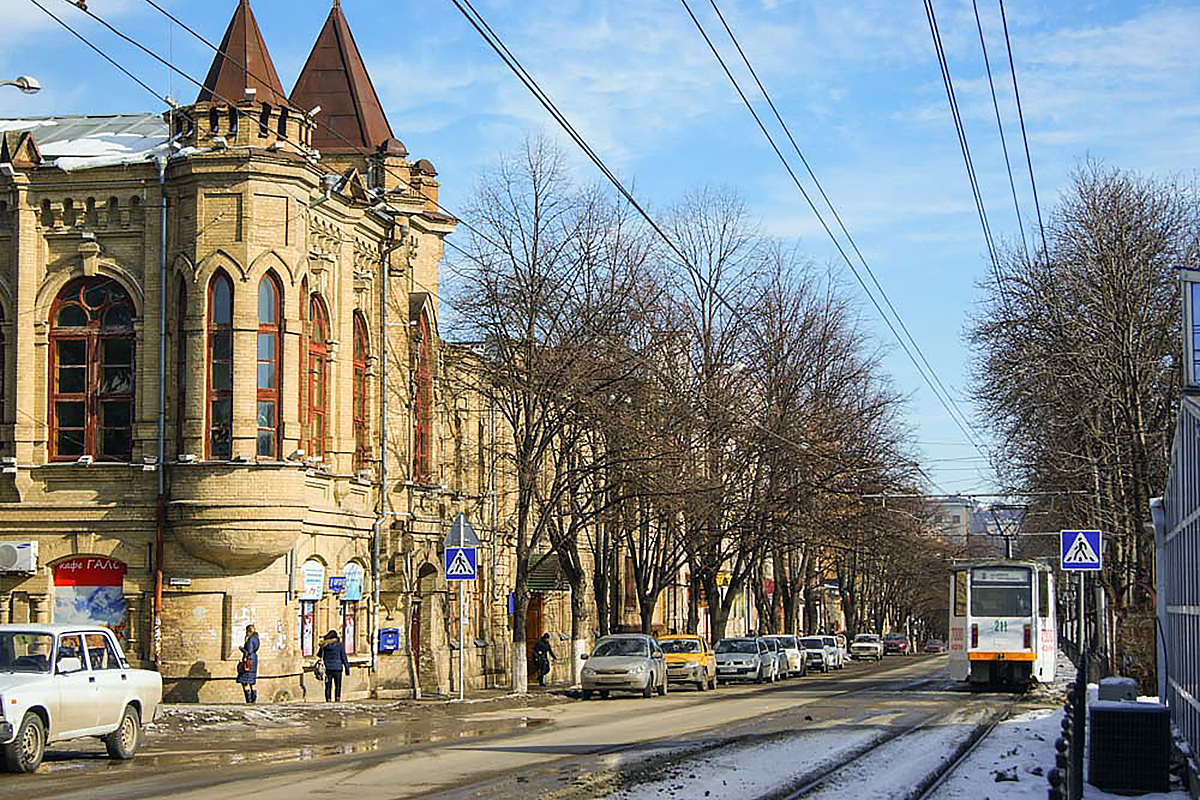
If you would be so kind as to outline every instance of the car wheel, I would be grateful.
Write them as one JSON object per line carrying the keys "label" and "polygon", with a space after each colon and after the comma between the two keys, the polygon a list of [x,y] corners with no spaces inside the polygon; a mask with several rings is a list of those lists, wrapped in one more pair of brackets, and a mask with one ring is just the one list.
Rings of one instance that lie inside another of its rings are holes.
{"label": "car wheel", "polygon": [[699,679],[696,683],[697,690],[702,692],[708,689],[709,679],[705,670],[701,670]]}
{"label": "car wheel", "polygon": [[131,705],[127,705],[123,714],[120,724],[116,730],[103,738],[108,753],[111,758],[121,760],[132,759],[140,746],[142,735],[142,730],[139,712]]}
{"label": "car wheel", "polygon": [[669,690],[668,681],[664,678],[661,684],[657,685],[657,692],[660,697],[666,696]]}
{"label": "car wheel", "polygon": [[718,680],[715,675],[710,677],[710,681],[709,688],[714,690],[721,684]]}
{"label": "car wheel", "polygon": [[599,697],[602,699],[608,699],[610,696],[610,690],[599,690]]}
{"label": "car wheel", "polygon": [[585,690],[587,689],[581,691],[581,699],[586,701],[591,699],[593,695],[592,690]]}
{"label": "car wheel", "polygon": [[653,674],[648,678],[647,683],[642,692],[643,697],[648,698],[652,697],[655,690]]}
{"label": "car wheel", "polygon": [[43,760],[45,745],[45,728],[40,717],[29,711],[22,721],[12,742],[2,747],[6,771],[20,773],[31,773],[37,770]]}

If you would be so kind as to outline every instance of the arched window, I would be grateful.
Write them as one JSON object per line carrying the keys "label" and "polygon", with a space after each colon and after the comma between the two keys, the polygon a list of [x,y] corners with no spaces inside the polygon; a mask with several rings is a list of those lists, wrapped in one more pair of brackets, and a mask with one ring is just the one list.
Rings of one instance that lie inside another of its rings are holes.
{"label": "arched window", "polygon": [[209,459],[229,460],[232,456],[232,401],[233,348],[232,333],[233,283],[225,272],[219,270],[209,282],[208,327],[208,377],[207,396],[208,418],[207,455]]}
{"label": "arched window", "polygon": [[367,443],[366,376],[367,355],[369,350],[369,342],[366,322],[361,312],[356,311],[354,317],[353,382],[353,406],[352,411],[355,446],[353,464],[355,472],[363,469],[366,465],[368,448]]}
{"label": "arched window", "polygon": [[260,280],[258,298],[257,371],[257,456],[275,459],[279,459],[279,409],[280,387],[279,352],[280,348],[279,323],[281,305],[281,292],[279,284],[273,274],[268,273]]}
{"label": "arched window", "polygon": [[134,308],[128,293],[110,277],[82,277],[70,281],[58,295],[51,309],[50,345],[51,349],[50,446],[52,460],[74,460],[85,455],[108,461],[130,461],[132,453],[132,431],[135,369]]}
{"label": "arched window", "polygon": [[187,311],[187,279],[179,276],[176,309],[176,409],[175,413],[176,455],[184,453],[184,422],[186,405],[188,372],[187,367],[186,315]]}
{"label": "arched window", "polygon": [[308,388],[307,418],[308,422],[308,439],[306,451],[313,458],[322,459],[325,453],[327,410],[328,344],[328,318],[323,304],[318,295],[314,294],[310,298],[308,313],[309,319],[307,380]]}
{"label": "arched window", "polygon": [[0,306],[0,422],[6,421],[6,379],[7,375],[6,368],[6,340],[4,332],[5,315],[2,306]]}
{"label": "arched window", "polygon": [[413,460],[413,480],[420,482],[427,481],[431,476],[430,448],[431,444],[432,414],[432,338],[431,329],[427,315],[422,312],[418,318],[413,346],[414,387],[413,406],[414,443]]}

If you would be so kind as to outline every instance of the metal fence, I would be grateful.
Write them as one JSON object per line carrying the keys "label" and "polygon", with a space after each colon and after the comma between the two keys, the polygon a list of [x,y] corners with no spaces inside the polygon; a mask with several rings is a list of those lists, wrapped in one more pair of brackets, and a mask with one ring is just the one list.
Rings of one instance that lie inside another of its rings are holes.
{"label": "metal fence", "polygon": [[1158,677],[1160,695],[1169,705],[1173,722],[1190,745],[1193,753],[1200,752],[1200,398],[1186,395],[1181,401],[1172,448],[1172,461],[1165,497],[1152,503],[1156,537]]}

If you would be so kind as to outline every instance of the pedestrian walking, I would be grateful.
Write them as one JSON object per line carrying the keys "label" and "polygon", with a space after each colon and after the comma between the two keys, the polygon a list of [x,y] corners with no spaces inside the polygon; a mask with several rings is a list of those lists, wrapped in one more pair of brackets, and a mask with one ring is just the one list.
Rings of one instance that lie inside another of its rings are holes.
{"label": "pedestrian walking", "polygon": [[550,671],[550,659],[558,660],[552,649],[550,643],[550,634],[545,632],[535,645],[533,653],[535,668],[537,674],[539,685],[545,685],[545,679]]}
{"label": "pedestrian walking", "polygon": [[323,638],[323,643],[318,651],[318,657],[323,664],[325,672],[325,698],[327,702],[334,700],[340,703],[341,695],[343,674],[348,674],[350,669],[344,644],[341,640],[336,630],[330,630]]}
{"label": "pedestrian walking", "polygon": [[257,693],[256,688],[258,661],[258,652],[260,644],[259,636],[253,624],[246,626],[244,643],[239,648],[243,654],[238,666],[237,682],[242,685],[246,703],[253,704],[257,702]]}

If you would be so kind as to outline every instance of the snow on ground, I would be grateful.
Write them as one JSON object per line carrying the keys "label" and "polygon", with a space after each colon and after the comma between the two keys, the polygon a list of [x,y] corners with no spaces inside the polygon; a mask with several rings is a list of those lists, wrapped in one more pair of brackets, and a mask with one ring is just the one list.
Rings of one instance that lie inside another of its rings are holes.
{"label": "snow on ground", "polygon": [[836,754],[864,745],[873,739],[875,735],[861,730],[831,730],[798,735],[740,747],[728,747],[687,760],[667,769],[663,777],[622,788],[607,796],[608,800],[656,800],[677,795],[691,798],[749,798],[764,794],[786,783],[796,775],[826,767],[836,760]]}

